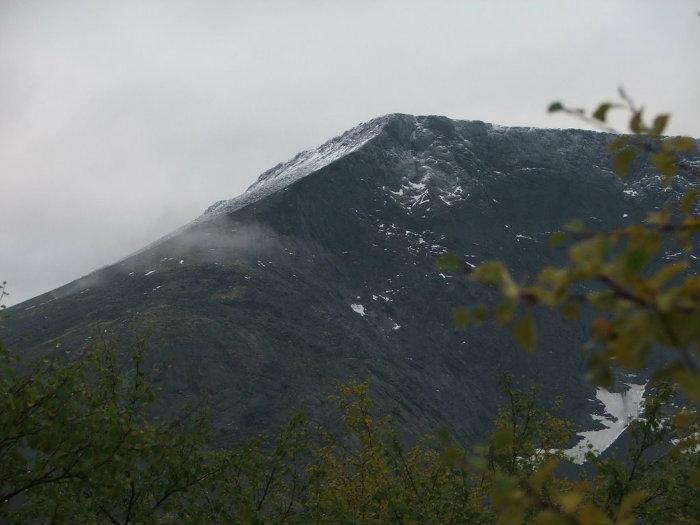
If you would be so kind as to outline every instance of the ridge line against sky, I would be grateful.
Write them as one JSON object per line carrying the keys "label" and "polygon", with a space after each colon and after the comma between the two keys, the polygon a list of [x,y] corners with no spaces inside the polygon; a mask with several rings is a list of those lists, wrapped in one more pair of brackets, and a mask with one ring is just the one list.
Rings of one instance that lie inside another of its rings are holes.
{"label": "ridge line against sky", "polygon": [[323,2],[315,0],[279,2],[100,2],[60,1],[6,1],[0,3],[0,166],[2,186],[0,280],[8,280],[9,305],[42,293],[123,257],[201,214],[213,202],[240,194],[265,170],[354,126],[386,113],[436,114],[513,126],[576,127],[570,119],[545,114],[546,105],[556,98],[585,108],[612,97],[620,84],[651,112],[670,111],[673,115],[670,133],[700,136],[699,96],[700,2],[688,0],[667,3],[634,0],[608,1],[449,2]]}

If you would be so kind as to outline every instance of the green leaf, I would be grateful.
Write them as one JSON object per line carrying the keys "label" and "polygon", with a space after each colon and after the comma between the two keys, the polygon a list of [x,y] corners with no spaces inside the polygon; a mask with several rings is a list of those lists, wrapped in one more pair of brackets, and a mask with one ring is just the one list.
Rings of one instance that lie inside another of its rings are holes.
{"label": "green leaf", "polygon": [[665,148],[670,151],[683,152],[692,152],[695,147],[695,142],[693,138],[687,137],[675,137],[668,139],[663,143]]}
{"label": "green leaf", "polygon": [[647,492],[640,490],[635,490],[625,495],[618,510],[617,521],[617,525],[623,525],[635,523],[634,509],[646,500],[649,495]]}
{"label": "green leaf", "polygon": [[472,275],[474,279],[482,283],[499,284],[502,280],[504,274],[506,270],[503,264],[499,261],[495,261],[486,261],[477,266],[474,270]]}
{"label": "green leaf", "polygon": [[576,219],[564,225],[564,230],[573,233],[581,233],[585,228],[585,223],[580,219]]}
{"label": "green leaf", "polygon": [[537,344],[537,334],[534,316],[528,312],[515,323],[512,330],[514,341],[529,352],[534,352]]}
{"label": "green leaf", "polygon": [[654,120],[652,127],[652,132],[654,135],[659,136],[663,133],[667,126],[671,115],[665,114],[659,114]]}
{"label": "green leaf", "polygon": [[676,373],[674,378],[689,396],[692,400],[700,401],[700,374],[695,373],[690,370],[681,370]]}
{"label": "green leaf", "polygon": [[533,521],[533,525],[566,525],[570,522],[567,519],[556,512],[552,510],[543,510],[538,513],[535,517]]}
{"label": "green leaf", "polygon": [[631,247],[626,250],[621,257],[620,262],[626,272],[635,273],[639,272],[642,269],[649,263],[650,255],[647,250],[635,247]]}
{"label": "green leaf", "polygon": [[439,257],[437,261],[437,265],[438,269],[445,271],[457,273],[461,267],[461,260],[455,253],[449,252]]}
{"label": "green leaf", "polygon": [[577,303],[573,302],[568,302],[563,304],[560,308],[560,312],[565,319],[570,320],[578,319],[580,311],[580,307]]}
{"label": "green leaf", "polygon": [[683,410],[677,413],[672,416],[671,421],[673,426],[678,429],[683,429],[688,427],[697,421],[698,417],[697,413],[687,410]]}
{"label": "green leaf", "polygon": [[700,190],[696,189],[691,189],[684,194],[681,199],[680,203],[680,207],[683,214],[686,215],[690,214],[694,207],[697,200],[700,195]]}
{"label": "green leaf", "polygon": [[693,487],[697,490],[700,490],[700,466],[696,466],[698,467],[694,467],[691,471],[690,478],[690,482]]}
{"label": "green leaf", "polygon": [[592,115],[594,119],[604,122],[606,121],[608,111],[614,106],[610,103],[601,103]]}
{"label": "green leaf", "polygon": [[505,427],[501,427],[496,430],[491,438],[493,447],[499,452],[502,453],[512,448],[514,443],[514,437],[512,433],[509,429]]}
{"label": "green leaf", "polygon": [[607,148],[610,153],[615,153],[623,149],[629,145],[629,140],[625,137],[618,137],[608,143]]}
{"label": "green leaf", "polygon": [[565,232],[561,231],[557,231],[550,235],[549,240],[549,244],[551,247],[555,247],[560,245],[561,244],[566,240],[566,236]]}
{"label": "green leaf", "polygon": [[530,476],[529,482],[530,486],[536,490],[540,490],[546,482],[552,479],[555,470],[559,464],[559,460],[556,458],[552,458],[538,470]]}
{"label": "green leaf", "polygon": [[652,276],[647,279],[648,285],[657,290],[659,290],[664,286],[672,279],[689,268],[689,265],[687,261],[681,261],[679,262],[671,263],[663,266]]}
{"label": "green leaf", "polygon": [[603,511],[591,504],[586,504],[580,509],[578,516],[578,522],[582,525],[609,525],[610,522]]}
{"label": "green leaf", "polygon": [[667,180],[673,177],[676,172],[676,166],[675,157],[672,153],[666,152],[659,152],[648,155],[652,164],[660,174],[664,176]]}
{"label": "green leaf", "polygon": [[504,300],[498,304],[494,310],[495,318],[496,323],[502,326],[511,321],[514,311],[517,305],[516,301],[512,300]]}
{"label": "green leaf", "polygon": [[619,152],[616,156],[614,160],[613,165],[615,171],[619,177],[624,178],[629,172],[630,167],[632,162],[638,153],[634,149],[628,148]]}
{"label": "green leaf", "polygon": [[470,312],[466,307],[461,307],[454,310],[452,314],[452,319],[454,324],[456,328],[461,330],[465,328],[469,325],[471,318]]}
{"label": "green leaf", "polygon": [[475,324],[481,324],[486,321],[488,315],[488,311],[485,306],[480,304],[476,306],[472,309],[471,316],[472,319]]}
{"label": "green leaf", "polygon": [[587,364],[588,371],[586,375],[586,379],[595,386],[599,386],[608,389],[612,386],[613,380],[613,376],[607,360],[604,355],[597,354],[590,358]]}
{"label": "green leaf", "polygon": [[638,332],[632,333],[626,332],[618,333],[616,338],[608,343],[608,349],[610,353],[614,358],[615,362],[630,370],[636,370],[640,368],[645,364],[648,354],[647,347],[639,340],[643,336]]}
{"label": "green leaf", "polygon": [[584,484],[580,483],[575,485],[568,491],[557,496],[558,503],[563,511],[568,514],[573,514],[583,500],[586,494],[586,488]]}
{"label": "green leaf", "polygon": [[629,125],[632,132],[636,134],[640,134],[644,132],[645,128],[642,121],[642,110],[638,110],[640,111],[635,112],[630,121]]}

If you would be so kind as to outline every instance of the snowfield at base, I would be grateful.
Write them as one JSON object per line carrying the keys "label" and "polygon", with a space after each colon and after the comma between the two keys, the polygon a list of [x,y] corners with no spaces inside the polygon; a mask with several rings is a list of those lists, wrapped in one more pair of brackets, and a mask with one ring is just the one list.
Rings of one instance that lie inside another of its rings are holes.
{"label": "snowfield at base", "polygon": [[604,404],[605,415],[592,414],[591,417],[606,427],[600,430],[588,431],[577,433],[582,439],[573,447],[564,452],[575,464],[581,464],[585,462],[585,455],[590,451],[597,455],[609,448],[631,423],[640,417],[642,410],[642,406],[645,388],[645,384],[626,383],[629,389],[622,393],[613,393],[601,388],[596,390],[596,398]]}
{"label": "snowfield at base", "polygon": [[354,303],[350,305],[350,306],[353,311],[357,313],[364,318],[365,314],[366,316],[364,306],[360,304]]}

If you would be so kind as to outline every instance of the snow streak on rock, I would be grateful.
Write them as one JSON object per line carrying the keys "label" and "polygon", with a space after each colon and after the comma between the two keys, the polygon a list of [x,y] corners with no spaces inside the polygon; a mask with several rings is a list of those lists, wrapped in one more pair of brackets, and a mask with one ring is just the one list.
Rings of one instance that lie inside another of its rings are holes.
{"label": "snow streak on rock", "polygon": [[364,306],[360,304],[354,303],[350,305],[352,310],[358,314],[363,317],[366,315],[365,312]]}
{"label": "snow streak on rock", "polygon": [[278,165],[262,174],[242,195],[228,200],[220,201],[214,204],[206,211],[205,215],[232,212],[274,193],[282,190],[305,177],[323,168],[355,151],[380,133],[384,119],[380,117],[369,122],[362,124],[327,142],[315,149],[301,152],[289,161]]}

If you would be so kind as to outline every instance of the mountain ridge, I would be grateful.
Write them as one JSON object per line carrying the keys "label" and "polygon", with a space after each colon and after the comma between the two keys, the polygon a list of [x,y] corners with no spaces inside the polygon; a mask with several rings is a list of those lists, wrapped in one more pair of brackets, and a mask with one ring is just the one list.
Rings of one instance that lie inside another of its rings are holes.
{"label": "mountain ridge", "polygon": [[562,260],[564,253],[547,247],[548,235],[573,218],[582,218],[597,227],[610,228],[640,219],[677,193],[664,187],[652,168],[640,160],[624,182],[611,171],[606,148],[609,135],[583,130],[565,131],[498,127],[478,121],[457,121],[442,117],[393,114],[375,119],[263,173],[248,196],[220,202],[192,222],[134,254],[53,291],[10,308],[0,334],[11,350],[33,356],[75,357],[100,333],[126,341],[135,334],[150,333],[148,364],[163,390],[162,413],[173,415],[191,403],[204,403],[212,409],[222,440],[236,440],[279,427],[299,408],[324,421],[334,412],[327,399],[337,383],[356,377],[370,379],[379,408],[392,415],[412,438],[447,425],[460,441],[472,443],[483,437],[499,400],[498,375],[510,369],[521,383],[538,383],[544,400],[561,393],[568,397],[563,411],[585,430],[598,406],[594,390],[582,380],[585,358],[578,349],[586,338],[585,322],[563,323],[555,316],[539,313],[540,351],[531,357],[515,346],[506,332],[488,326],[466,332],[455,331],[449,322],[453,307],[496,300],[491,291],[438,272],[435,258],[449,250],[473,264],[492,258],[502,259],[519,275]]}
{"label": "mountain ridge", "polygon": [[[476,120],[452,119],[442,115],[415,115],[403,113],[388,113],[361,123],[316,147],[300,152],[289,160],[278,164],[262,173],[245,191],[234,197],[217,201],[206,208],[203,213],[188,222],[139,249],[117,260],[117,264],[152,247],[188,229],[191,225],[208,220],[220,213],[229,213],[265,198],[279,191],[284,191],[289,186],[337,161],[361,148],[384,132],[392,125],[406,126],[417,125],[422,121],[446,121],[479,127],[486,131],[490,130],[496,133],[558,133],[579,134],[609,138],[613,135],[599,131],[576,128],[547,128],[520,126],[507,126]],[[305,172],[300,176],[293,176],[278,185],[264,183],[274,182],[275,176],[291,167],[297,162],[318,156],[326,148],[331,149],[345,138],[369,133],[370,137],[322,165],[317,165]],[[87,278],[92,274],[111,265],[104,265],[71,282]],[[19,306],[37,298],[33,297],[14,305]],[[52,293],[52,289],[36,297]],[[637,190],[628,190],[632,194]]]}
{"label": "mountain ridge", "polygon": [[[501,132],[526,132],[533,131],[548,132],[582,132],[609,136],[609,133],[575,128],[546,128],[515,126],[506,126],[475,120],[451,119],[442,115],[415,115],[403,113],[388,113],[359,124],[316,147],[302,151],[289,160],[278,164],[262,173],[244,192],[232,198],[218,201],[208,207],[203,215],[214,213],[224,213],[234,211],[240,207],[256,201],[295,182],[357,150],[386,130],[388,126],[398,123],[406,126],[410,121],[415,126],[426,120],[441,120],[475,125]],[[298,168],[300,163],[304,169],[309,160],[318,157],[327,161],[302,170],[303,174],[294,174],[281,184],[266,191],[257,192],[268,182],[272,182],[291,168]],[[338,155],[331,155],[332,159],[323,159],[329,151]],[[355,143],[348,146],[347,139],[355,139]],[[336,152],[344,146],[348,147],[345,151]],[[359,135],[363,140],[356,140]]]}

